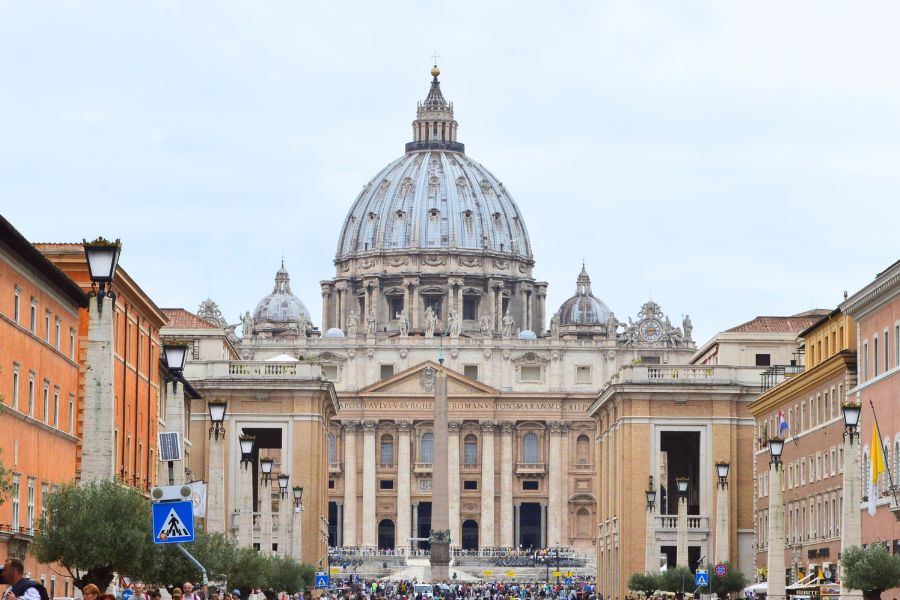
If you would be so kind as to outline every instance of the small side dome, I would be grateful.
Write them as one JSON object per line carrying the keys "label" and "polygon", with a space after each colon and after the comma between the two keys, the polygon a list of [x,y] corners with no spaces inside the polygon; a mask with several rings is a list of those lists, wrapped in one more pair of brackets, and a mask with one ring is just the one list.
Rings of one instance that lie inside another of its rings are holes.
{"label": "small side dome", "polygon": [[310,314],[301,300],[291,292],[289,275],[282,260],[281,266],[276,274],[274,290],[262,299],[257,305],[253,313],[254,331],[280,331],[290,324],[295,330],[301,321],[307,328],[311,323]]}
{"label": "small side dome", "polygon": [[536,340],[537,338],[536,334],[530,330],[523,330],[518,333],[517,338],[521,340]]}
{"label": "small side dome", "polygon": [[559,311],[561,326],[583,326],[606,325],[613,313],[605,303],[592,295],[590,278],[583,266],[576,283],[576,294],[562,304]]}
{"label": "small side dome", "polygon": [[325,338],[344,338],[345,336],[344,332],[341,329],[333,327],[328,329],[323,336]]}

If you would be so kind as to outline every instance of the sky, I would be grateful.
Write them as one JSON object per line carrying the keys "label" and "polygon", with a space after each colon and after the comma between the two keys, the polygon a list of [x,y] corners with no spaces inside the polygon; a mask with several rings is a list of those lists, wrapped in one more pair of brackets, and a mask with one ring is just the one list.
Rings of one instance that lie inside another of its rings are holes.
{"label": "sky", "polygon": [[525,217],[536,261],[535,278],[549,282],[548,315],[572,294],[583,259],[592,278],[594,292],[624,321],[651,296],[675,322],[690,313],[697,342],[758,315],[788,315],[815,307],[832,308],[900,257],[900,68],[899,5],[895,3],[627,1],[331,2],[0,2],[0,212],[34,242],[78,241],[100,235],[123,240],[122,265],[159,306],[193,309],[212,296],[231,323],[269,292],[283,255],[293,289],[321,325],[320,281],[334,276],[333,257],[344,218],[360,190],[383,166],[402,154],[418,102],[427,94],[434,52],[441,69],[442,91],[454,104],[465,151],[503,180]]}

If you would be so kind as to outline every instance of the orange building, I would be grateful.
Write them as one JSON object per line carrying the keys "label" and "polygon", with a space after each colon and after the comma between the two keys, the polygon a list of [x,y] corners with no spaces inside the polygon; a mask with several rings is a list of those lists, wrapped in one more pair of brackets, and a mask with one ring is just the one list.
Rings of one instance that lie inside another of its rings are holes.
{"label": "orange building", "polygon": [[0,500],[0,556],[17,556],[25,560],[26,570],[33,579],[42,581],[52,596],[71,596],[74,592],[73,581],[61,575],[62,571],[39,563],[26,552],[40,521],[45,495],[61,484],[72,481],[76,475],[77,422],[79,375],[79,311],[87,306],[88,298],[81,288],[42,255],[4,218],[0,216],[0,397],[3,405],[0,411],[0,462],[11,472],[12,494]]}
{"label": "orange building", "polygon": [[[120,265],[117,269],[113,286],[116,296],[113,320],[114,362],[114,410],[108,413],[114,419],[115,475],[122,482],[146,492],[157,482],[157,433],[159,418],[160,379],[159,362],[161,348],[159,335],[160,329],[166,322],[165,315]],[[34,244],[40,251],[85,291],[90,291],[91,283],[82,244]],[[87,308],[80,312],[79,335],[86,339],[88,319]],[[80,477],[82,461],[80,443],[76,465]],[[77,431],[82,431],[83,410],[78,413]],[[82,371],[79,389],[83,392],[84,376]],[[83,350],[79,362],[83,363],[85,354]]]}

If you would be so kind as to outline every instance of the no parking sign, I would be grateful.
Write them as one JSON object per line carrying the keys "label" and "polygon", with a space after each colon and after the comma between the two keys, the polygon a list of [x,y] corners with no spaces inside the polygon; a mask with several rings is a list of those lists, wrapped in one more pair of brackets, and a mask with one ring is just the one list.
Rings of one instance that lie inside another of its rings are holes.
{"label": "no parking sign", "polygon": [[714,569],[715,575],[719,577],[723,577],[727,574],[728,570],[726,565],[722,563],[717,563]]}

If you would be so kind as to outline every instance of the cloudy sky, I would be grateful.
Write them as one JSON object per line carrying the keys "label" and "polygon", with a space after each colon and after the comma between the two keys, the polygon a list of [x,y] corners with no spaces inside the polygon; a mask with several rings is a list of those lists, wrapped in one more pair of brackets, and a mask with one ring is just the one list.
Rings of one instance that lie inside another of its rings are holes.
{"label": "cloudy sky", "polygon": [[556,306],[574,292],[574,281],[584,258],[596,291],[623,320],[651,295],[675,320],[690,312],[698,341],[759,314],[785,314],[835,305],[900,256],[900,90],[898,4],[826,2],[491,2],[471,2],[143,2],[0,2],[0,211],[32,241],[74,241],[101,235],[123,239],[122,264],[160,306],[194,309],[210,294],[233,322],[270,290],[282,254],[295,289],[320,325],[320,280],[332,277],[335,246],[345,214],[364,184],[404,149],[417,103],[427,92],[432,52],[439,53],[444,95],[454,102],[466,151],[500,177],[523,211],[534,248],[537,278],[550,282],[549,306]]}

